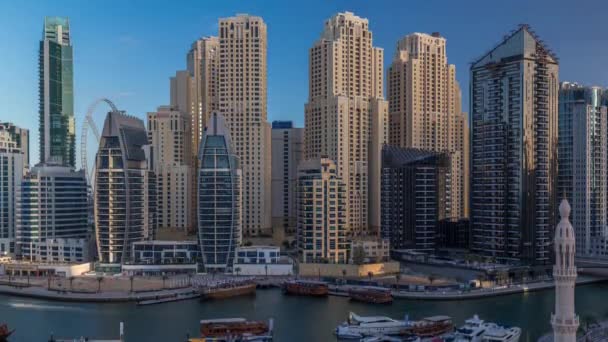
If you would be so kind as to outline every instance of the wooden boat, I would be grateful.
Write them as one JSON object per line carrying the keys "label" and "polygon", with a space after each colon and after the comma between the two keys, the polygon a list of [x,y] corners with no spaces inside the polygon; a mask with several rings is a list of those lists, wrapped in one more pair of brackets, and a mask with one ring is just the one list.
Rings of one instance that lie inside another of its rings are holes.
{"label": "wooden boat", "polygon": [[284,293],[289,294],[298,295],[313,296],[320,297],[327,296],[329,292],[329,287],[326,282],[309,280],[293,280],[287,281],[283,284],[283,289]]}
{"label": "wooden boat", "polygon": [[233,297],[237,296],[250,295],[255,294],[256,288],[256,284],[253,282],[228,282],[209,287],[202,287],[199,291],[202,298],[207,299],[221,299]]}
{"label": "wooden boat", "polygon": [[359,287],[354,287],[349,290],[349,296],[351,300],[369,303],[380,304],[388,304],[392,303],[393,299],[392,294],[390,290],[382,287],[366,286]]}
{"label": "wooden boat", "polygon": [[439,315],[441,316],[435,316],[424,318],[418,321],[412,322],[411,327],[411,332],[416,335],[422,338],[429,338],[439,336],[454,331],[454,326],[451,317],[447,316]]}
{"label": "wooden boat", "polygon": [[201,337],[206,341],[272,341],[273,331],[273,320],[270,318],[268,322],[262,321],[249,321],[243,318],[228,318],[224,319],[200,320]]}
{"label": "wooden boat", "polygon": [[2,324],[1,326],[0,324],[0,342],[5,342],[9,339],[7,338],[10,337],[14,331],[15,330],[9,330],[8,326],[6,324]]}

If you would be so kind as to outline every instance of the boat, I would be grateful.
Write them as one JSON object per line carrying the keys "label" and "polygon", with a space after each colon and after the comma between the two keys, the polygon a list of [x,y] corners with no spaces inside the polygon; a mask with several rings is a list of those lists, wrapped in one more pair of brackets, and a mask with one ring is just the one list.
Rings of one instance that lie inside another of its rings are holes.
{"label": "boat", "polygon": [[255,294],[256,288],[256,283],[249,281],[244,282],[232,282],[220,283],[213,286],[201,287],[199,290],[200,294],[203,299],[221,299],[239,296]]}
{"label": "boat", "polygon": [[454,330],[454,325],[451,318],[452,317],[440,315],[438,316],[433,316],[422,319],[418,321],[412,322],[411,330],[413,334],[422,338],[428,338],[435,337],[446,334]]}
{"label": "boat", "polygon": [[346,339],[359,339],[370,336],[395,335],[407,335],[411,328],[411,323],[407,318],[404,320],[396,320],[389,317],[381,316],[360,316],[350,311],[348,320],[340,325],[335,329],[335,333],[339,338]]}
{"label": "boat", "polygon": [[362,286],[356,287],[350,289],[348,293],[351,300],[369,303],[380,304],[388,304],[392,303],[393,299],[390,289],[385,288],[381,287],[369,286]]}
{"label": "boat", "polygon": [[283,290],[285,294],[300,295],[322,297],[327,296],[329,292],[329,288],[328,283],[322,281],[306,280],[297,280],[293,280],[287,281],[283,283]]}
{"label": "boat", "polygon": [[1,326],[0,324],[0,342],[4,342],[8,340],[8,336],[9,337],[13,334],[14,330],[9,330],[8,326],[6,324],[2,324]]}
{"label": "boat", "polygon": [[189,342],[201,341],[236,342],[261,342],[272,341],[273,337],[273,319],[269,319],[268,322],[262,321],[249,321],[243,318],[227,318],[223,319],[200,320],[201,339],[190,339]]}
{"label": "boat", "polygon": [[518,342],[521,335],[521,329],[518,327],[511,327],[501,326],[495,323],[487,322],[481,319],[476,314],[474,317],[465,321],[465,325],[462,327],[457,329],[452,340],[454,342]]}
{"label": "boat", "polygon": [[521,329],[518,327],[510,327],[500,326],[494,323],[485,323],[486,330],[482,342],[518,342],[520,338],[521,334]]}
{"label": "boat", "polygon": [[383,335],[379,336],[372,336],[366,337],[361,339],[360,342],[420,342],[421,340],[420,338],[414,335],[403,337],[395,337],[386,335]]}

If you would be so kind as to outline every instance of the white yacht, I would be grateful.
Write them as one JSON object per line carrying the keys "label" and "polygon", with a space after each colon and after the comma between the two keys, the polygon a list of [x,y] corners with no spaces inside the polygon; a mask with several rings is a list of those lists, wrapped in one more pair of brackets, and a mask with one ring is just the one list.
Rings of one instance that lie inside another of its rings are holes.
{"label": "white yacht", "polygon": [[457,329],[452,340],[454,342],[518,342],[521,335],[521,329],[517,327],[505,327],[494,323],[482,321],[476,314],[474,317],[465,321],[465,325]]}
{"label": "white yacht", "polygon": [[483,337],[483,342],[518,342],[520,338],[521,334],[521,329],[518,327],[506,327],[500,326],[494,323],[485,323],[484,325],[486,329],[485,333]]}
{"label": "white yacht", "polygon": [[336,328],[335,333],[339,338],[343,338],[360,339],[367,336],[398,335],[403,335],[411,328],[411,324],[407,318],[404,320],[396,320],[388,317],[380,316],[359,316],[351,312],[347,321],[343,323]]}

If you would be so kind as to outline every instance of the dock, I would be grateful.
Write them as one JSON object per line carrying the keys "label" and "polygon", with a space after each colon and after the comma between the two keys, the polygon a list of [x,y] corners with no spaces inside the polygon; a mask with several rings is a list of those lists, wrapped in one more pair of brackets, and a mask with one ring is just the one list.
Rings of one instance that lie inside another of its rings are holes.
{"label": "dock", "polygon": [[150,305],[163,303],[180,301],[184,300],[197,299],[202,296],[198,293],[189,293],[179,294],[180,293],[172,295],[157,298],[138,301],[137,304],[142,306],[146,305]]}

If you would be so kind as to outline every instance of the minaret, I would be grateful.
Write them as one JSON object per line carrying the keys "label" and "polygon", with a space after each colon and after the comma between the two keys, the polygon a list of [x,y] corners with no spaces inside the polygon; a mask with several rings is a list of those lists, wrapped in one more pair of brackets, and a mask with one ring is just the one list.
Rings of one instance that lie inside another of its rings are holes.
{"label": "minaret", "polygon": [[575,313],[574,291],[576,282],[577,273],[577,269],[574,264],[575,248],[575,237],[573,228],[568,218],[571,210],[571,208],[567,200],[563,199],[559,207],[561,219],[556,228],[554,241],[555,251],[555,263],[553,273],[555,284],[555,312],[551,318],[551,323],[553,327],[554,342],[576,342],[576,334],[579,324],[579,318]]}

